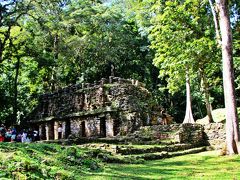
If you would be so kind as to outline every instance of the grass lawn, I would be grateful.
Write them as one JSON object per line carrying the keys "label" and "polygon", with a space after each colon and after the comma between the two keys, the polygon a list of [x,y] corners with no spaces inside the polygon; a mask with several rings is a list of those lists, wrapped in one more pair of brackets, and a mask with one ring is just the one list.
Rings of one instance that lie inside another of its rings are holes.
{"label": "grass lawn", "polygon": [[99,180],[104,179],[149,179],[177,179],[175,180],[184,179],[206,179],[210,180],[214,179],[221,180],[228,180],[233,179],[235,180],[240,179],[240,156],[218,156],[216,151],[209,151],[211,152],[206,152],[195,154],[181,156],[168,159],[159,160],[151,161],[147,161],[143,164],[107,164],[105,168],[104,172],[92,173],[86,174],[81,178],[88,179],[95,179]]}
{"label": "grass lawn", "polygon": [[101,159],[97,159],[95,154],[99,151],[80,148],[76,146],[67,147],[54,144],[39,144],[3,143],[0,146],[0,180],[5,179],[16,179],[21,180],[36,179],[55,179],[62,180],[95,179],[93,180],[124,179],[171,179],[186,179],[229,180],[235,180],[240,179],[240,156],[222,156],[220,157],[216,151],[211,151],[195,154],[180,156],[167,159],[151,161],[145,161],[140,164],[103,164]]}

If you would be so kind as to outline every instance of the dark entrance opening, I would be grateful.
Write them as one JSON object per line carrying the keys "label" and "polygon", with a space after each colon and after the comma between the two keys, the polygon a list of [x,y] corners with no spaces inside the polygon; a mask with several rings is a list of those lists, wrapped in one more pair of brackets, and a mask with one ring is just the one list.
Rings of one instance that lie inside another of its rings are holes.
{"label": "dark entrance opening", "polygon": [[86,132],[85,121],[82,121],[81,124],[81,135],[82,137],[86,137]]}
{"label": "dark entrance opening", "polygon": [[105,117],[100,117],[100,137],[106,137],[106,121]]}
{"label": "dark entrance opening", "polygon": [[48,134],[49,132],[49,138],[50,140],[54,140],[54,121],[53,121],[51,122],[50,123],[49,130]]}
{"label": "dark entrance opening", "polygon": [[66,123],[65,126],[65,137],[63,138],[69,138],[67,137],[71,134],[71,130],[70,126],[71,128],[70,120],[68,119],[64,122]]}
{"label": "dark entrance opening", "polygon": [[46,140],[46,125],[44,124],[39,126],[41,126],[41,133],[40,140]]}
{"label": "dark entrance opening", "polygon": [[114,136],[118,135],[120,131],[120,127],[121,125],[120,121],[118,117],[114,117],[113,128],[113,134]]}

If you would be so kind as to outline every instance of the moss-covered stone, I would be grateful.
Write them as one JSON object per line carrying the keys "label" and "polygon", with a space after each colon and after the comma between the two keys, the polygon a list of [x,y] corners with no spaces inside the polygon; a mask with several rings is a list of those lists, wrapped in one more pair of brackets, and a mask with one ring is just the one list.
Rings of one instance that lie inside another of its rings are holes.
{"label": "moss-covered stone", "polygon": [[48,140],[53,139],[57,139],[57,129],[60,123],[63,129],[63,137],[73,136],[74,133],[76,137],[110,137],[118,135],[126,135],[137,130],[142,126],[151,124],[153,120],[155,125],[157,113],[160,117],[160,112],[155,112],[155,110],[159,110],[156,102],[149,91],[140,83],[134,80],[130,80],[114,77],[110,77],[109,80],[102,80],[98,83],[93,85],[89,84],[76,85],[74,86],[64,88],[53,93],[43,95],[39,100],[39,104],[28,118],[28,121],[35,126],[39,126],[39,130],[41,136]]}

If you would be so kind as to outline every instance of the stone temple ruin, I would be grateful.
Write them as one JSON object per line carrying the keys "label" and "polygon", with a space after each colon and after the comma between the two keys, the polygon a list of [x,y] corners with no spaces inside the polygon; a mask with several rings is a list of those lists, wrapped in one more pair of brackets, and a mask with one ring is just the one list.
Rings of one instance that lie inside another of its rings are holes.
{"label": "stone temple ruin", "polygon": [[119,135],[125,135],[133,132],[139,129],[141,126],[159,124],[162,117],[156,112],[160,112],[159,108],[153,99],[151,93],[147,90],[143,84],[135,80],[125,79],[110,76],[109,79],[102,78],[101,81],[91,84],[87,83],[79,84],[67,87],[50,94],[44,94],[40,96],[38,105],[33,112],[29,115],[28,120],[32,127],[39,130],[39,133],[42,140],[59,139],[57,129],[61,125],[63,130],[62,137],[59,138],[67,138],[69,135],[79,137],[113,137]]}

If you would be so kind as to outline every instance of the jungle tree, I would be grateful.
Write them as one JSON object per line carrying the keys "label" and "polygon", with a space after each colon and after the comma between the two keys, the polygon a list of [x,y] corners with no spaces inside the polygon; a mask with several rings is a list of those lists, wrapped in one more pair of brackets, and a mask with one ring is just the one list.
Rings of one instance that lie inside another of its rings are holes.
{"label": "jungle tree", "polygon": [[[212,7],[212,11],[214,15],[215,27],[218,40],[220,46],[222,50],[222,60],[223,74],[224,96],[226,112],[226,137],[227,149],[229,154],[238,154],[239,152],[238,144],[239,140],[239,127],[237,111],[236,104],[236,100],[234,82],[233,58],[232,35],[229,11],[229,1],[225,0],[216,0],[214,6],[211,0],[209,0]],[[220,36],[219,31],[221,34]],[[220,32],[219,29],[217,29],[220,28]],[[218,26],[219,23],[219,28]]]}
{"label": "jungle tree", "polygon": [[154,63],[160,70],[160,77],[167,79],[168,84],[168,88],[172,93],[177,92],[183,83],[186,77],[187,100],[186,117],[184,122],[193,122],[193,120],[190,106],[191,104],[189,80],[195,78],[199,73],[201,78],[205,96],[206,106],[209,118],[209,122],[212,122],[210,98],[208,77],[211,73],[205,69],[210,69],[218,64],[215,50],[216,44],[212,39],[213,31],[209,15],[209,9],[206,3],[195,0],[181,2],[177,1],[159,1],[145,0],[140,3],[140,7],[137,11],[136,19],[141,19],[141,18],[145,20],[140,20],[145,27],[150,39],[152,48],[156,51],[155,56]]}

